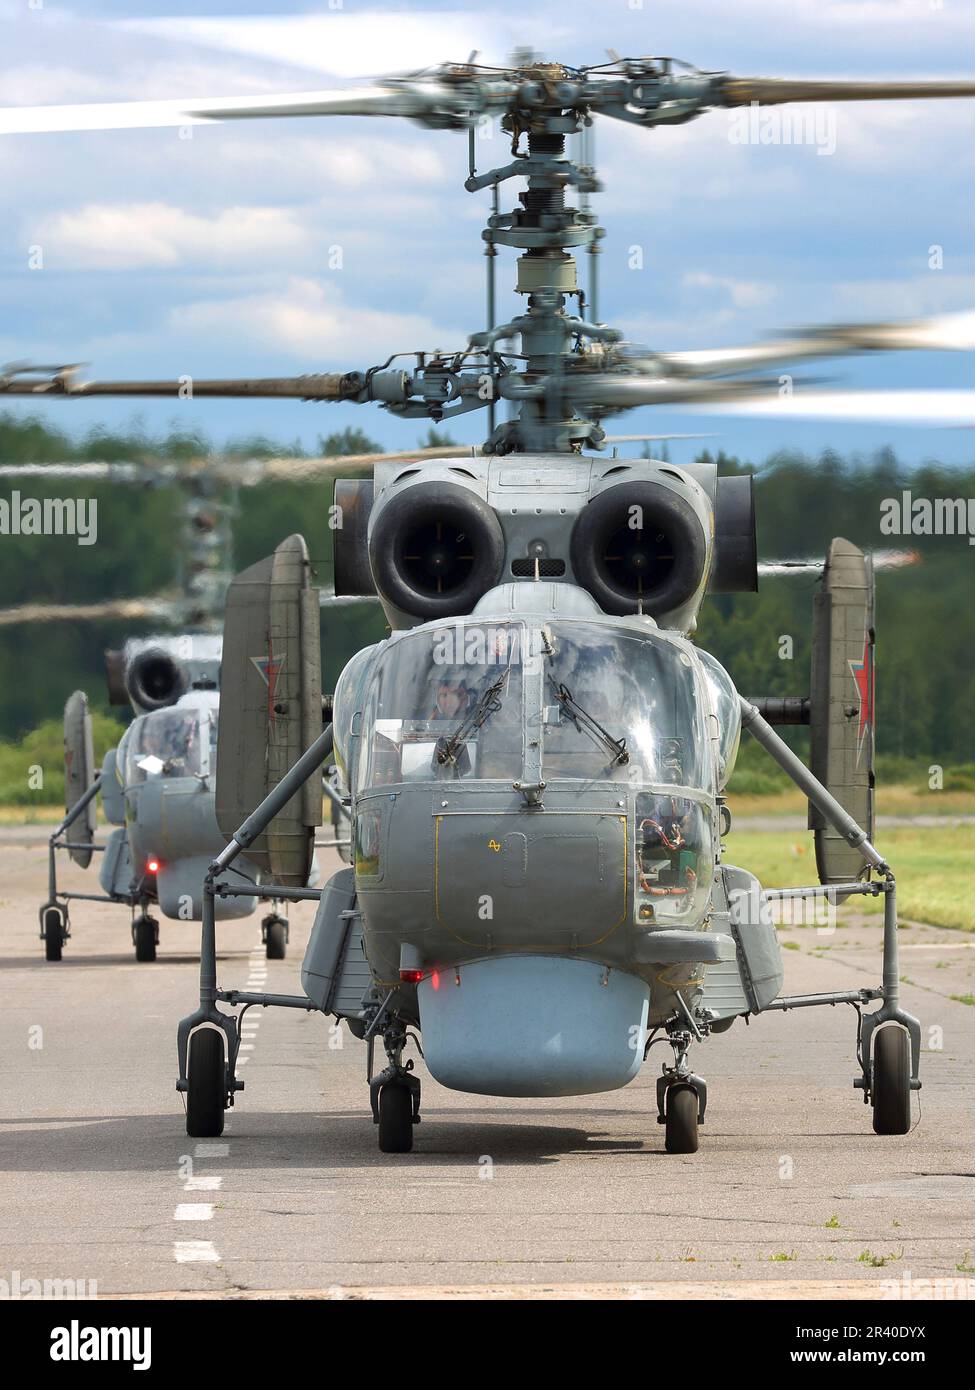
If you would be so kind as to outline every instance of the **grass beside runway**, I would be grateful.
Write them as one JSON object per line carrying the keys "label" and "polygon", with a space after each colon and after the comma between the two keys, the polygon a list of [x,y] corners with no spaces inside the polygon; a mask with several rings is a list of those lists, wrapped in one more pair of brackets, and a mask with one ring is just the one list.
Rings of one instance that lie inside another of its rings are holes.
{"label": "grass beside runway", "polygon": [[[958,825],[912,826],[879,829],[874,837],[878,848],[889,859],[897,880],[898,917],[941,927],[975,931],[975,825],[967,823]],[[726,859],[755,873],[764,887],[802,886],[817,883],[812,833],[802,831],[733,829],[727,839]],[[882,900],[861,896],[839,911],[840,925],[845,912],[882,914]]]}

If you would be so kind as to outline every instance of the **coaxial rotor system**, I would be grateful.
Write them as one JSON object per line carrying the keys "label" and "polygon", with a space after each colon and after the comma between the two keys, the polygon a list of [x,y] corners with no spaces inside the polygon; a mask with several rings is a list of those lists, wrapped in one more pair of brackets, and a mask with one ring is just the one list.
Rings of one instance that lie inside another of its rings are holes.
{"label": "coaxial rotor system", "polygon": [[[488,323],[454,351],[395,353],[375,366],[286,377],[111,381],[83,380],[78,364],[50,367],[15,364],[0,373],[0,395],[77,397],[122,396],[287,398],[323,402],[375,403],[395,415],[441,422],[478,409],[487,410],[486,452],[571,452],[605,445],[604,416],[639,406],[680,404],[683,408],[801,414],[805,398],[813,414],[829,415],[831,395],[791,382],[785,400],[779,376],[762,375],[786,364],[862,352],[970,348],[975,338],[975,315],[807,329],[768,343],[735,348],[672,353],[626,345],[622,333],[598,319],[597,268],[602,232],[589,201],[600,188],[592,150],[592,126],[597,115],[646,127],[684,123],[711,109],[784,103],[973,97],[975,80],[874,81],[747,78],[701,70],[673,58],[619,58],[591,66],[570,66],[522,53],[509,67],[490,67],[471,58],[337,91],[79,106],[9,108],[0,112],[0,134],[123,128],[298,117],[359,116],[406,118],[427,128],[469,131],[468,192],[491,192],[491,211],[482,235],[486,250]],[[500,247],[518,250],[516,292],[524,298],[524,311],[504,323],[496,317],[495,263]],[[511,138],[510,162],[478,172],[474,130],[484,119],[497,119]],[[896,397],[862,400],[849,392],[837,408],[843,418],[901,418]],[[955,420],[966,406],[940,392],[911,393],[918,418]],[[525,181],[516,206],[504,212],[500,204],[500,187],[512,179]],[[574,252],[587,252],[587,287],[578,282]]]}

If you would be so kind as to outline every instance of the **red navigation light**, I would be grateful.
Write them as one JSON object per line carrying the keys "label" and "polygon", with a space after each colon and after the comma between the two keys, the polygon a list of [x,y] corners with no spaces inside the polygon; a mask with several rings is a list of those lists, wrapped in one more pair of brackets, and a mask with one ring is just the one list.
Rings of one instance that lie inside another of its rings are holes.
{"label": "red navigation light", "polygon": [[157,874],[160,867],[160,861],[154,856],[150,856],[147,861],[146,864],[147,871],[151,874]]}
{"label": "red navigation light", "polygon": [[422,969],[401,969],[399,973],[401,982],[411,984],[417,984],[422,980],[424,973]]}

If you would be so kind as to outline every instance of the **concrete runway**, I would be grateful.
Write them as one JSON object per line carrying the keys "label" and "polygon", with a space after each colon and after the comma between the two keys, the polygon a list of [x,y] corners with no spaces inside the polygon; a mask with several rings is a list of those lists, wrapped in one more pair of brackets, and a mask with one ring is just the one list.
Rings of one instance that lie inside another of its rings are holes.
{"label": "concrete runway", "polygon": [[[698,1155],[666,1156],[652,1098],[660,1047],[630,1087],[599,1096],[539,1102],[459,1096],[424,1078],[424,1115],[411,1156],[380,1155],[368,1108],[364,1046],[320,1017],[288,1011],[250,1011],[243,1092],[220,1141],[188,1140],[176,1085],[175,1023],[196,1004],[198,926],[163,921],[159,960],[141,966],[133,960],[125,908],[77,903],[63,962],[47,964],[36,931],[47,857],[35,837],[0,831],[0,1173],[0,1278],[96,1280],[99,1295],[265,1292],[351,1297],[491,1290],[498,1296],[636,1297],[889,1296],[893,1281],[951,1278],[975,1293],[975,1007],[950,999],[975,993],[975,937],[917,926],[902,931],[903,1001],[925,1024],[920,1124],[904,1138],[877,1138],[859,1093],[853,1091],[855,1014],[847,1007],[766,1016],[693,1049],[692,1062],[711,1084],[708,1117]],[[787,992],[847,988],[879,981],[880,927],[876,920],[820,936],[813,927],[784,930]],[[289,959],[265,965],[257,918],[220,926],[220,985],[293,992],[313,910],[306,903],[293,910]],[[65,880],[78,891],[94,891],[94,875],[70,866]]]}

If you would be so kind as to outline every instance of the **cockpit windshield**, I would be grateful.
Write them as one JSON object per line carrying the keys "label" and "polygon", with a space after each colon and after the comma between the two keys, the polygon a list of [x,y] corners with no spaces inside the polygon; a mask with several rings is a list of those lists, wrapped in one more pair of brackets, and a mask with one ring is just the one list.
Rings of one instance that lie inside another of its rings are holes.
{"label": "cockpit windshield", "polygon": [[120,746],[126,785],[130,786],[156,776],[171,777],[205,776],[211,768],[215,744],[217,723],[216,711],[193,709],[166,709],[143,715],[133,721]]}
{"label": "cockpit windshield", "polygon": [[465,777],[514,780],[521,775],[523,757],[522,708],[523,697],[522,648],[524,629],[519,624],[474,627],[454,626],[408,635],[392,644],[380,660],[364,713],[363,726],[373,732],[369,755],[359,763],[359,788],[411,781],[450,780]]}
{"label": "cockpit windshield", "polygon": [[524,773],[526,752],[535,747],[545,782],[561,779],[599,780],[711,790],[711,771],[694,662],[683,647],[655,633],[633,634],[595,623],[568,621],[541,626],[526,622],[490,623],[468,621],[406,635],[390,643],[376,664],[361,722],[368,747],[358,769],[358,789],[408,782],[464,778],[518,780]]}
{"label": "cockpit windshield", "polygon": [[[574,621],[541,630],[544,665],[543,774],[547,782],[556,778],[610,778],[637,784],[661,784],[708,789],[693,661],[682,648],[656,635],[637,636],[589,623]],[[625,745],[625,758],[617,756],[612,744]],[[595,728],[577,716],[581,707]]]}

